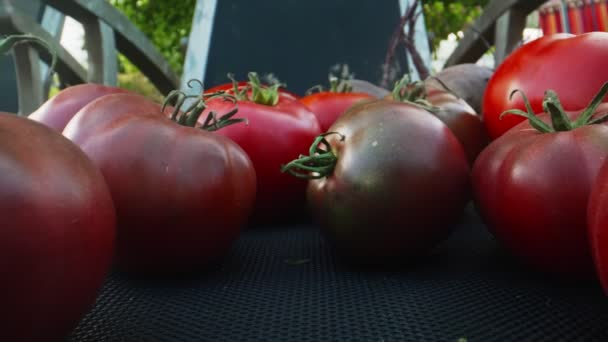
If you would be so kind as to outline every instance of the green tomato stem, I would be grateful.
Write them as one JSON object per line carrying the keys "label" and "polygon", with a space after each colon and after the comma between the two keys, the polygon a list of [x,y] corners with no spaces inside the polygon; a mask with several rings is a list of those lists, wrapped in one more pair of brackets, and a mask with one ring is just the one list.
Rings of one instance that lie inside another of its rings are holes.
{"label": "green tomato stem", "polygon": [[602,85],[602,86],[598,92],[590,102],[583,112],[581,114],[575,121],[574,125],[579,127],[587,123],[595,120],[590,121],[590,120],[598,106],[601,104],[604,98],[608,92],[608,81]]}
{"label": "green tomato stem", "polygon": [[[353,74],[349,72],[347,66],[343,66],[342,71],[340,76],[335,76],[334,74],[330,73],[328,77],[329,79],[329,88],[327,91],[333,93],[351,93],[353,90],[353,86],[348,82],[353,78]],[[325,90],[322,85],[315,85],[307,90],[304,95],[310,95],[316,90],[320,92],[324,92]]]}
{"label": "green tomato stem", "polygon": [[345,78],[340,78],[330,74],[329,79],[329,86],[330,84],[329,92],[338,93],[351,93],[353,90],[353,88],[348,81],[350,80]]}
{"label": "green tomato stem", "polygon": [[523,91],[516,89],[510,94],[509,99],[512,99],[513,95],[519,92],[522,96],[527,112],[517,109],[513,109],[502,112],[498,119],[501,119],[506,115],[511,114],[521,116],[527,118],[530,125],[541,133],[545,133],[569,131],[583,126],[597,124],[604,122],[608,119],[608,114],[604,113],[598,118],[592,119],[593,115],[608,93],[608,82],[605,82],[598,92],[576,120],[573,121],[569,119],[555,91],[550,89],[546,91],[543,101],[543,110],[551,116],[551,126],[546,124],[536,116],[527,97]]}
{"label": "green tomato stem", "polygon": [[248,91],[251,90],[251,86],[249,85],[240,88],[238,83],[234,76],[234,74],[230,73],[228,73],[227,77],[231,80],[233,87],[233,91],[235,98],[239,101],[244,101],[249,100],[248,96],[247,95]]}
{"label": "green tomato stem", "polygon": [[332,150],[330,145],[326,138],[329,135],[338,134],[341,138],[342,142],[345,138],[344,136],[336,132],[328,132],[318,136],[314,141],[309,150],[309,156],[302,155],[298,158],[281,167],[281,172],[286,172],[295,177],[305,179],[318,179],[326,177],[332,174],[338,159]]}
{"label": "green tomato stem", "polygon": [[509,96],[510,101],[516,93],[520,93],[522,97],[527,111],[525,112],[521,110],[517,109],[513,109],[505,111],[499,115],[499,121],[506,115],[511,114],[527,118],[531,126],[537,130],[542,133],[546,133],[555,132],[555,130],[550,126],[546,124],[536,116],[527,97],[523,91],[517,89],[513,90]]}
{"label": "green tomato stem", "polygon": [[[236,107],[218,118],[216,111],[210,111],[202,125],[198,128],[208,131],[215,131],[233,124],[243,122],[248,125],[248,120],[245,118],[240,118],[234,119],[233,117],[238,111],[237,100],[235,96],[228,94],[223,91],[219,91],[214,93],[207,93],[201,92],[201,95],[187,95],[183,92],[179,90],[173,90],[168,94],[163,103],[161,111],[163,112],[168,104],[175,100],[174,108],[170,119],[180,125],[190,127],[196,127],[200,117],[207,108],[207,102],[211,99],[220,98],[224,100],[233,102]],[[180,114],[180,108],[184,105],[185,99],[194,98],[196,100]],[[191,80],[187,83],[190,85]]]}
{"label": "green tomato stem", "polygon": [[399,80],[395,82],[395,85],[391,93],[391,97],[394,101],[411,104],[421,108],[432,113],[437,113],[440,109],[437,107],[432,105],[427,99],[426,85],[422,81],[410,82],[410,78],[408,74],[404,74],[404,76]]}
{"label": "green tomato stem", "polygon": [[562,106],[556,93],[550,89],[545,92],[545,97],[543,101],[543,108],[545,112],[551,114],[553,129],[558,132],[561,131],[568,131],[573,129],[573,124],[567,116],[565,111]]}
{"label": "green tomato stem", "polygon": [[249,83],[252,93],[251,100],[255,103],[270,106],[274,106],[278,104],[280,96],[278,90],[283,84],[277,83],[272,85],[268,87],[263,86],[258,76],[255,72],[248,73]]}
{"label": "green tomato stem", "polygon": [[599,116],[599,117],[590,121],[589,120],[589,124],[599,124],[608,121],[608,113],[603,113],[597,116]]}

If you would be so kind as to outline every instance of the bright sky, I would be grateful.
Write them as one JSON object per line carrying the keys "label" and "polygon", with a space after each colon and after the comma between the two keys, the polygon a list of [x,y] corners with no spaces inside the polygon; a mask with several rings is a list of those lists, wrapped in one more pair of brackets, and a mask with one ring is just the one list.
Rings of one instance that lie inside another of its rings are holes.
{"label": "bright sky", "polygon": [[61,38],[61,43],[72,55],[79,63],[86,67],[87,65],[87,52],[83,49],[84,45],[84,31],[82,25],[70,17],[66,17],[63,32]]}

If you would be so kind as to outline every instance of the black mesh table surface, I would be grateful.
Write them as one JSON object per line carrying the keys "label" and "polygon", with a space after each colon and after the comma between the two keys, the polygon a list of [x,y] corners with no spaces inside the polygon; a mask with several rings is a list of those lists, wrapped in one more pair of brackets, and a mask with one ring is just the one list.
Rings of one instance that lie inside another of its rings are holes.
{"label": "black mesh table surface", "polygon": [[531,272],[509,258],[487,232],[472,209],[468,209],[452,236],[422,263],[406,267],[380,270],[357,268],[340,262],[314,226],[302,225],[245,231],[221,266],[197,277],[170,280],[137,279],[115,272],[109,276],[96,304],[71,335],[69,341],[380,341],[581,341],[608,341],[608,301],[597,283],[568,283]]}

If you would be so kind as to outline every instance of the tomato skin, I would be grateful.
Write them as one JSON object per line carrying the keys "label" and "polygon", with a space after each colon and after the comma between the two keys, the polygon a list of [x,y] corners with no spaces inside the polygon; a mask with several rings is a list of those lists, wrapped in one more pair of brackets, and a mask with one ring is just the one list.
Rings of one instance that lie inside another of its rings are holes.
{"label": "tomato skin", "polygon": [[[472,166],[477,156],[487,145],[489,141],[481,118],[469,104],[465,100],[450,92],[422,82],[424,89],[423,95],[414,98],[417,100],[422,100],[426,101],[425,105],[430,107],[428,113],[438,118],[446,125],[447,125],[462,145],[470,165]],[[411,93],[420,83],[412,83],[404,85],[401,92],[409,92],[404,94],[387,94],[383,99],[390,100],[394,100],[400,102],[413,100],[403,95]],[[399,98],[403,96],[404,100]]]}
{"label": "tomato skin", "polygon": [[608,57],[608,32],[592,32],[578,35],[564,34],[547,35],[526,44],[517,49],[500,64],[488,83],[483,100],[483,115],[486,128],[491,139],[495,139],[525,119],[517,116],[506,116],[501,120],[498,116],[505,110],[516,108],[526,110],[521,97],[517,96],[510,101],[509,96],[513,90],[519,89],[525,92],[531,103],[534,113],[543,112],[542,103],[544,92],[548,89],[553,89],[559,94],[561,102],[566,111],[575,111],[584,108],[602,85],[608,78],[608,70],[605,66],[605,62]]}
{"label": "tomato skin", "polygon": [[310,180],[307,191],[309,204],[316,219],[341,256],[358,263],[391,263],[420,257],[449,235],[452,225],[461,215],[470,195],[469,167],[461,145],[446,125],[424,110],[410,104],[384,100],[374,100],[351,107],[328,130],[344,135],[344,142],[336,135],[330,135],[326,138],[338,160],[332,174],[324,178]]}
{"label": "tomato skin", "polygon": [[300,99],[300,102],[313,112],[319,121],[321,132],[327,132],[328,128],[334,123],[336,119],[350,107],[355,104],[361,101],[374,98],[372,95],[365,93],[356,93],[348,92],[344,93],[325,91],[308,95]]}
{"label": "tomato skin", "polygon": [[53,97],[48,100],[40,107],[28,116],[28,118],[46,125],[61,133],[67,124],[76,113],[87,104],[98,98],[109,94],[122,93],[129,93],[129,91],[124,89],[91,83],[86,83],[69,87],[61,91]]}
{"label": "tomato skin", "polygon": [[236,239],[250,214],[255,197],[255,171],[249,158],[240,147],[228,139],[217,134],[176,124],[160,114],[158,105],[139,95],[117,94],[98,99],[85,107],[72,119],[64,131],[65,135],[78,144],[90,157],[101,170],[108,184],[117,209],[118,223],[117,258],[118,266],[126,272],[158,274],[192,272],[208,266],[226,253]]}
{"label": "tomato skin", "polygon": [[[593,183],[603,162],[608,154],[608,127],[602,124],[585,126],[569,131],[554,133],[541,133],[531,127],[528,122],[523,122],[490,144],[479,156],[474,165],[472,174],[475,203],[488,228],[509,252],[533,268],[543,272],[560,276],[588,277],[592,274],[593,266],[587,236],[587,204]],[[538,114],[543,121],[549,122],[547,114]],[[568,117],[575,118],[581,113],[569,112]],[[605,111],[608,107],[602,104],[596,112]]]}
{"label": "tomato skin", "polygon": [[427,87],[435,87],[441,89],[446,89],[446,87],[458,97],[462,99],[473,108],[474,112],[481,116],[482,111],[482,99],[488,82],[494,71],[493,69],[473,63],[462,63],[446,67],[429,78],[425,79],[424,82]]}
{"label": "tomato skin", "polygon": [[604,162],[599,172],[590,195],[587,214],[588,224],[588,233],[596,272],[604,291],[608,296],[608,210],[606,210],[608,203],[608,163]]}
{"label": "tomato skin", "polygon": [[66,337],[93,305],[111,264],[115,240],[115,212],[108,188],[101,173],[80,149],[60,134],[41,124],[10,114],[0,113],[0,216],[2,220],[0,231],[0,272],[3,276],[0,286],[0,341],[59,341]]}
{"label": "tomato skin", "polygon": [[463,146],[468,162],[472,165],[480,152],[486,147],[489,141],[482,120],[472,107],[463,99],[449,92],[435,88],[427,86],[427,95],[426,100],[432,105],[438,108],[438,112],[432,113],[448,126]]}
{"label": "tomato skin", "polygon": [[[248,124],[232,125],[213,132],[229,138],[242,147],[251,159],[255,168],[257,177],[257,190],[256,201],[252,221],[254,225],[267,223],[274,224],[301,218],[303,212],[306,208],[305,201],[306,184],[300,180],[281,172],[281,166],[289,161],[307,153],[311,143],[321,132],[318,122],[314,114],[298,101],[280,95],[278,103],[274,106],[258,104],[248,100],[241,100],[237,101],[238,111],[234,118],[244,118],[248,119]],[[208,111],[214,111],[220,115],[228,112],[234,108],[234,104],[223,99],[212,99],[207,102],[208,110],[201,117],[199,123],[203,122]]]}

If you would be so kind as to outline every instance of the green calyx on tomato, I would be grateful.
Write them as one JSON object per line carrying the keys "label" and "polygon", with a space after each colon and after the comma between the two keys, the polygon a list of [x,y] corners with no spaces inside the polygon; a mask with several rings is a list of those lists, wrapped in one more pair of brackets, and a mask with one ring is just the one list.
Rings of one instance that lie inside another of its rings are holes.
{"label": "green calyx on tomato", "polygon": [[316,85],[307,90],[305,94],[308,95],[312,94],[316,90],[320,92],[324,92],[326,91],[332,93],[349,93],[353,92],[353,86],[349,83],[347,78],[343,78],[335,76],[331,74],[329,76],[329,89],[325,90],[325,88],[321,85]]}
{"label": "green calyx on tomato", "polygon": [[[183,126],[192,127],[196,126],[199,118],[207,108],[207,101],[216,98],[223,98],[224,100],[231,101],[235,104],[234,108],[228,112],[220,116],[214,111],[210,111],[200,128],[207,131],[216,131],[224,127],[241,122],[249,123],[246,118],[240,118],[234,119],[233,117],[238,111],[237,100],[234,96],[221,91],[210,93],[202,93],[199,95],[186,95],[183,91],[177,90],[173,90],[166,96],[161,109],[163,113],[167,105],[174,101],[174,107],[169,119]],[[180,109],[184,104],[187,99],[197,99],[189,106],[180,114]],[[201,81],[193,79],[188,82],[189,87],[193,81],[202,85]]]}
{"label": "green calyx on tomato", "polygon": [[331,71],[328,77],[329,79],[329,89],[326,90],[322,85],[316,85],[312,87],[306,91],[305,95],[310,95],[316,90],[320,92],[341,93],[353,93],[353,88],[349,81],[353,79],[354,75],[349,71],[349,67],[345,64],[346,65],[339,65],[332,67],[333,71],[341,73],[336,77]]}
{"label": "green calyx on tomato", "polygon": [[278,89],[286,85],[278,82],[268,86],[262,84],[258,75],[256,72],[248,72],[248,78],[249,80],[246,86],[240,86],[232,73],[228,74],[228,78],[232,81],[234,96],[238,101],[250,101],[260,105],[274,106],[278,104],[280,95]]}
{"label": "green calyx on tomato", "polygon": [[312,144],[309,150],[309,156],[302,155],[298,158],[286,164],[281,167],[281,172],[286,172],[298,178],[309,179],[319,179],[329,176],[334,170],[338,157],[332,151],[329,143],[325,138],[326,136],[335,134],[340,136],[341,141],[345,140],[345,136],[336,132],[328,132],[318,136]]}
{"label": "green calyx on tomato", "polygon": [[438,109],[426,100],[427,92],[425,83],[421,81],[411,82],[408,74],[405,74],[400,80],[396,81],[393,89],[389,98],[394,101],[401,102],[410,103],[426,110],[430,112],[435,113]]}
{"label": "green calyx on tomato", "polygon": [[550,89],[546,91],[542,105],[544,111],[550,115],[551,119],[551,125],[546,124],[536,116],[528,99],[524,92],[518,89],[514,90],[509,97],[511,99],[515,93],[519,92],[524,102],[527,112],[517,109],[507,110],[500,114],[499,119],[506,115],[511,114],[526,117],[529,121],[530,125],[542,133],[560,132],[572,130],[583,126],[597,124],[604,122],[608,119],[608,114],[602,115],[593,119],[593,114],[608,93],[608,82],[605,82],[598,92],[576,120],[570,120],[567,115],[560,101],[556,92]]}
{"label": "green calyx on tomato", "polygon": [[405,74],[400,80],[396,81],[391,93],[391,98],[396,101],[401,102],[414,102],[426,99],[426,88],[423,82],[420,81],[416,82],[410,82],[410,78],[408,74]]}

